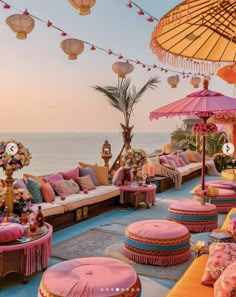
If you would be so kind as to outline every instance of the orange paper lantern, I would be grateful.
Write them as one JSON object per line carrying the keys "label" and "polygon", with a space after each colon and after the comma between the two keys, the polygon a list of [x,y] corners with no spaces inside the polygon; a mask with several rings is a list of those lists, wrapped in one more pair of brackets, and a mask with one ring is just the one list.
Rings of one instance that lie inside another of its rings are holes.
{"label": "orange paper lantern", "polygon": [[31,32],[33,29],[35,25],[34,19],[29,15],[23,14],[16,14],[9,16],[6,20],[7,25],[11,28],[12,31],[16,33],[16,38],[21,39],[25,39],[27,38],[27,34]]}
{"label": "orange paper lantern", "polygon": [[127,62],[115,62],[112,66],[112,70],[116,73],[117,73],[119,78],[125,78],[126,75],[130,73],[134,70],[134,66],[131,64]]}
{"label": "orange paper lantern", "polygon": [[89,9],[94,6],[96,2],[96,0],[68,0],[68,1],[74,8],[78,9],[80,15],[86,15],[90,14],[91,10]]}
{"label": "orange paper lantern", "polygon": [[193,86],[194,88],[198,88],[201,81],[201,78],[199,77],[192,77],[190,81],[190,82]]}
{"label": "orange paper lantern", "polygon": [[176,76],[171,76],[167,78],[167,81],[171,87],[172,88],[176,88],[180,80],[178,75],[174,75]]}
{"label": "orange paper lantern", "polygon": [[68,55],[68,59],[73,60],[77,59],[77,56],[83,52],[84,48],[84,43],[81,41],[77,39],[70,38],[62,41],[60,45],[63,51]]}
{"label": "orange paper lantern", "polygon": [[236,84],[236,63],[230,65],[228,65],[221,68],[217,70],[217,74],[220,78],[224,80],[230,84]]}

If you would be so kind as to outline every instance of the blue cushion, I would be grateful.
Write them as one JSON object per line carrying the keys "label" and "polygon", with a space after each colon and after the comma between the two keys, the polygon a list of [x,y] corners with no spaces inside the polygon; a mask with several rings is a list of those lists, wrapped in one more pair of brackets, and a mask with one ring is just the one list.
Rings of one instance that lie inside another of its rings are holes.
{"label": "blue cushion", "polygon": [[98,181],[93,169],[89,167],[85,167],[87,168],[79,168],[79,176],[82,177],[88,175],[90,176],[92,181],[95,186],[100,186],[100,183]]}
{"label": "blue cushion", "polygon": [[40,185],[34,180],[30,178],[26,180],[26,186],[28,190],[32,196],[32,202],[35,203],[42,203],[43,201],[43,197],[41,192]]}

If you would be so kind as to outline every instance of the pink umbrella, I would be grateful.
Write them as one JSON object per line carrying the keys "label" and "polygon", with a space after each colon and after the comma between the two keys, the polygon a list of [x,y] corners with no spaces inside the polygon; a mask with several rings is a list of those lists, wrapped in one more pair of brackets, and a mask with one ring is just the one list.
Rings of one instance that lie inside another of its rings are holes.
{"label": "pink umbrella", "polygon": [[[157,109],[151,112],[149,117],[152,121],[154,119],[158,119],[161,117],[185,116],[188,115],[196,115],[200,118],[202,118],[204,123],[215,113],[220,112],[224,112],[224,114],[228,112],[232,112],[236,111],[236,101],[234,98],[225,96],[218,92],[208,90],[208,82],[206,79],[203,84],[205,89],[193,93],[188,95],[184,98],[160,108]],[[203,136],[202,151],[202,188],[204,191],[205,185],[205,136]]]}

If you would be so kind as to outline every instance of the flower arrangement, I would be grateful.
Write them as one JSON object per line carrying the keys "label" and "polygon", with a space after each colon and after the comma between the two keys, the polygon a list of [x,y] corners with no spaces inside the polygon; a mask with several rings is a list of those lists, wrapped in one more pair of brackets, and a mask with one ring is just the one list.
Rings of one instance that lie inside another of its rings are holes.
{"label": "flower arrangement", "polygon": [[[9,140],[11,141],[1,141],[0,144],[0,166],[4,171],[7,169],[11,169],[14,171],[21,169],[25,166],[28,166],[30,163],[31,155],[28,149],[24,147],[22,143],[14,140]],[[17,154],[12,155],[7,153],[6,150],[8,143],[14,143],[17,145],[18,149],[16,153]]]}
{"label": "flower arrangement", "polygon": [[144,163],[146,159],[147,155],[145,151],[142,149],[128,149],[123,156],[123,160],[125,164],[131,167],[138,166],[136,167],[141,167]]}
{"label": "flower arrangement", "polygon": [[[15,189],[13,190],[14,196],[14,203],[19,204],[23,202],[27,202],[27,203],[31,201],[32,197],[32,196],[29,192],[24,189]],[[0,193],[0,206],[1,208],[4,204],[5,200],[5,190],[1,192]]]}
{"label": "flower arrangement", "polygon": [[195,123],[192,127],[192,131],[194,135],[198,134],[202,136],[209,136],[214,134],[217,133],[217,126],[215,124],[211,123]]}

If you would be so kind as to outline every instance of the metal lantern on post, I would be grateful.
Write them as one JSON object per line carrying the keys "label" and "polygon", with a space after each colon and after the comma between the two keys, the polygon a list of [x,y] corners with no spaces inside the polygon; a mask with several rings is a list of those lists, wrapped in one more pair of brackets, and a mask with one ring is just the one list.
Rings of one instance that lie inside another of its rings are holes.
{"label": "metal lantern on post", "polygon": [[107,139],[106,139],[102,147],[101,158],[103,158],[104,162],[104,166],[107,167],[109,167],[109,164],[108,163],[111,158],[112,158],[111,147],[111,146]]}
{"label": "metal lantern on post", "polygon": [[199,77],[192,77],[190,81],[190,82],[194,88],[198,88],[201,81],[201,78]]}
{"label": "metal lantern on post", "polygon": [[6,20],[7,25],[11,28],[12,31],[16,33],[16,38],[21,39],[25,39],[27,38],[27,34],[31,32],[33,29],[35,25],[34,19],[29,15],[23,14],[16,14],[9,16]]}
{"label": "metal lantern on post", "polygon": [[167,78],[167,81],[171,87],[172,88],[176,88],[180,80],[178,75],[174,75],[176,76],[171,76]]}
{"label": "metal lantern on post", "polygon": [[128,62],[115,62],[112,66],[112,68],[113,72],[117,73],[119,78],[125,78],[126,75],[130,73],[134,70],[134,66]]}
{"label": "metal lantern on post", "polygon": [[77,39],[70,38],[62,41],[60,45],[63,51],[68,55],[68,59],[73,60],[77,59],[77,56],[83,52],[84,48],[84,43],[81,41]]}
{"label": "metal lantern on post", "polygon": [[94,6],[96,2],[96,0],[68,0],[68,1],[74,8],[78,9],[80,15],[86,15],[90,14],[91,10],[90,8]]}

